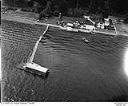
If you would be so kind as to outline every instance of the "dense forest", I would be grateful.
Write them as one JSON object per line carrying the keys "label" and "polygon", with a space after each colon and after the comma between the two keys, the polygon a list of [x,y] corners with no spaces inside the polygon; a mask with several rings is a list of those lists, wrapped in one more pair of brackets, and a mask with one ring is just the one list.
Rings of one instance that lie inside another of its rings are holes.
{"label": "dense forest", "polygon": [[36,5],[36,8],[40,8],[39,7],[43,9],[46,7],[48,1],[50,1],[52,3],[51,8],[52,11],[61,11],[61,12],[66,14],[68,11],[71,15],[72,9],[74,10],[75,9],[80,11],[84,11],[89,10],[89,12],[95,13],[97,12],[101,13],[100,12],[108,11],[107,12],[112,14],[115,13],[122,14],[126,14],[128,11],[128,0],[3,0],[3,5],[19,7],[32,7]]}

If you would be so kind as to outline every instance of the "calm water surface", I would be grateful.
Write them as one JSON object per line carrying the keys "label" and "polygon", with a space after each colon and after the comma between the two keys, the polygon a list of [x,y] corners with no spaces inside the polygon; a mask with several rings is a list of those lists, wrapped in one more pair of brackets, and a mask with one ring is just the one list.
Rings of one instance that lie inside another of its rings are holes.
{"label": "calm water surface", "polygon": [[[35,26],[31,26],[23,24],[21,25],[18,23],[6,22],[5,23],[4,32],[13,31],[13,35],[9,33],[3,34],[4,39],[3,42],[4,53],[3,56],[4,63],[3,68],[5,77],[3,81],[4,89],[4,95],[3,97],[5,101],[102,101],[121,100],[122,97],[124,101],[128,96],[128,77],[125,75],[123,63],[123,59],[128,42],[128,37],[119,36],[115,38],[111,36],[100,34],[92,34],[80,33],[68,32],[62,31],[56,28],[50,28],[45,37],[40,42],[35,56],[34,61],[39,64],[50,69],[50,72],[46,80],[28,73],[23,71],[16,68],[16,65],[27,59],[36,41],[45,28]],[[85,36],[89,41],[88,45],[81,39]],[[15,26],[11,29],[6,28],[10,28],[9,25]],[[9,34],[11,37],[7,38],[5,37]],[[15,37],[21,35],[21,36],[16,38]],[[20,30],[21,32],[16,31]],[[19,39],[19,41],[16,40]]]}

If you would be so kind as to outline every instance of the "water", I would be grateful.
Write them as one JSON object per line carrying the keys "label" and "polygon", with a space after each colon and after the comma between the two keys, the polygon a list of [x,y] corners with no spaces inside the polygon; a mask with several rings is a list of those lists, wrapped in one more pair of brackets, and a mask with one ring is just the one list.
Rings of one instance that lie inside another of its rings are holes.
{"label": "water", "polygon": [[[16,66],[23,61],[26,61],[36,41],[42,32],[46,28],[42,27],[32,26],[17,23],[9,22],[5,22],[5,26],[12,25],[14,26],[11,30],[15,31],[18,25],[18,30],[23,30],[26,32],[18,32],[19,34],[12,36],[14,37],[5,38],[8,35],[4,35],[4,39],[6,38],[7,40],[3,40],[4,46],[3,44],[5,54],[3,54],[4,66],[3,65],[4,75],[4,95],[3,97],[5,101],[103,101],[122,100],[127,100],[128,94],[128,78],[125,74],[123,65],[123,61],[124,53],[127,47],[128,39],[127,37],[119,36],[115,38],[111,36],[99,34],[94,34],[78,33],[62,31],[56,28],[50,28],[45,37],[40,42],[35,56],[34,61],[39,64],[50,69],[50,72],[46,80],[42,78],[23,71],[16,68]],[[85,36],[89,41],[88,45],[81,39]],[[20,36],[17,38],[15,38],[15,42],[13,42],[15,36]],[[7,32],[7,28],[5,28],[5,32]],[[20,39],[17,42],[16,39]]]}
{"label": "water", "polygon": [[124,55],[124,68],[126,76],[128,76],[128,64],[127,66],[128,62],[128,48],[127,48]]}
{"label": "water", "polygon": [[1,46],[0,48],[0,82],[1,80]]}

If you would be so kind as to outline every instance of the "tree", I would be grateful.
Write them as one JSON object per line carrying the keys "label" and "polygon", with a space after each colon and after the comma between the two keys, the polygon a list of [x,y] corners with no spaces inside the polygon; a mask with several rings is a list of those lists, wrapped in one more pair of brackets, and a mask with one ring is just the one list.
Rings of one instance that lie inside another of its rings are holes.
{"label": "tree", "polygon": [[89,9],[90,13],[94,13],[96,8],[96,0],[90,0]]}

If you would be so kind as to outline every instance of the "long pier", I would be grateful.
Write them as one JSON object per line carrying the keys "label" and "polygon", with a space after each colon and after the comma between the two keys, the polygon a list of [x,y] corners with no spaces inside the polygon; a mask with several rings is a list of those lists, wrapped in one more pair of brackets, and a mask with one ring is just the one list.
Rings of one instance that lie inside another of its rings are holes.
{"label": "long pier", "polygon": [[33,51],[29,59],[28,58],[28,62],[33,62],[34,57],[37,50],[37,48],[39,44],[39,42],[40,42],[42,38],[48,30],[49,26],[49,24],[48,24],[45,30],[41,36],[40,36],[35,45],[33,49]]}

